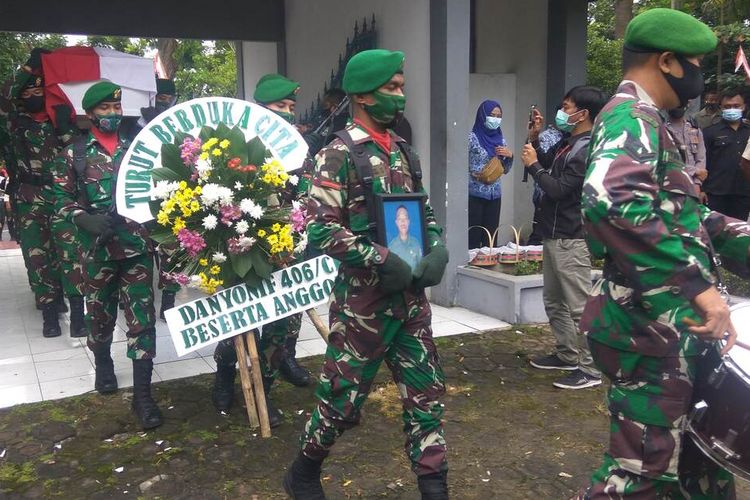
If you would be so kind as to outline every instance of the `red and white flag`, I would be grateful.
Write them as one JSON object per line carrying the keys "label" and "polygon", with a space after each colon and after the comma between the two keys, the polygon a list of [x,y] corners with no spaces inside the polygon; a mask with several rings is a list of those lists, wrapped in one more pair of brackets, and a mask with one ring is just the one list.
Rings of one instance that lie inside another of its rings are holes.
{"label": "red and white flag", "polygon": [[53,106],[57,104],[67,104],[79,115],[86,114],[81,105],[83,96],[90,86],[103,79],[111,81],[122,87],[122,102],[123,114],[127,116],[140,116],[140,108],[152,105],[156,92],[154,60],[124,53],[107,48],[75,46],[62,48],[42,56],[42,65],[45,82],[46,108],[49,115],[54,118]]}
{"label": "red and white flag", "polygon": [[747,79],[750,79],[750,65],[743,50],[741,46],[739,46],[735,62],[735,73],[741,68],[743,68]]}

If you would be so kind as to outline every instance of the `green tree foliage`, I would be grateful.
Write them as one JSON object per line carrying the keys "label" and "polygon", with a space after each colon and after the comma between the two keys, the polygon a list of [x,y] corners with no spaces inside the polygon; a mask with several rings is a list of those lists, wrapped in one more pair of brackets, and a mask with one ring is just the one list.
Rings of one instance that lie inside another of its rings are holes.
{"label": "green tree foliage", "polygon": [[64,37],[60,35],[51,35],[28,33],[12,33],[0,32],[0,81],[8,78],[13,71],[27,60],[31,50],[35,47],[42,47],[51,50],[66,46],[66,41]]}

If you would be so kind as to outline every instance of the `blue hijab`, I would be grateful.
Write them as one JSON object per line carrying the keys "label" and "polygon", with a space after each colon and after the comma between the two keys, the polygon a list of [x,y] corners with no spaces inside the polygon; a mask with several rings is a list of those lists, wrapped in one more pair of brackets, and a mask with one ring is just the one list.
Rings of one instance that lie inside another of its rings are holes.
{"label": "blue hijab", "polygon": [[480,144],[487,152],[490,157],[495,157],[495,147],[505,145],[502,131],[500,127],[494,130],[487,128],[485,124],[486,117],[490,115],[493,109],[497,107],[502,110],[500,103],[493,100],[484,100],[477,110],[475,121],[472,131],[476,136]]}

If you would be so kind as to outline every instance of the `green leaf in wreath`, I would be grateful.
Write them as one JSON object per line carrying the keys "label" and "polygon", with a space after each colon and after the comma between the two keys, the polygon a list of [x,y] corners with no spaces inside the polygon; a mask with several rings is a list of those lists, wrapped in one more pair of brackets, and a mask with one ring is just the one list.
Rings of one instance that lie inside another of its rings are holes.
{"label": "green leaf in wreath", "polygon": [[156,217],[161,209],[161,206],[162,200],[158,199],[154,200],[149,200],[149,208],[151,213],[153,217]]}
{"label": "green leaf in wreath", "polygon": [[268,256],[259,248],[255,248],[248,252],[251,257],[252,261],[252,267],[260,277],[265,278],[269,278],[273,271],[273,266],[268,260]]}
{"label": "green leaf in wreath", "polygon": [[179,146],[183,143],[185,138],[189,138],[194,139],[191,135],[181,131],[177,131],[174,133],[175,137],[174,144],[175,144]]}
{"label": "green leaf in wreath", "polygon": [[185,177],[181,176],[180,173],[174,171],[174,170],[164,167],[159,167],[151,170],[151,176],[153,181],[165,180],[170,181],[180,181],[185,180]]}
{"label": "green leaf in wreath", "polygon": [[254,270],[250,270],[244,277],[244,281],[249,287],[256,288],[260,288],[263,278],[260,277]]}
{"label": "green leaf in wreath", "polygon": [[247,143],[248,163],[256,166],[259,168],[264,164],[267,157],[272,155],[260,138],[256,136]]}
{"label": "green leaf in wreath", "polygon": [[170,169],[179,174],[181,180],[189,178],[191,173],[182,160],[180,156],[180,148],[174,144],[162,144],[161,155],[162,167]]}
{"label": "green leaf in wreath", "polygon": [[215,135],[220,141],[224,139],[228,139],[230,134],[230,129],[224,122],[220,122],[217,126],[216,128]]}
{"label": "green leaf in wreath", "polygon": [[160,244],[164,244],[171,243],[176,241],[176,239],[172,232],[171,228],[157,224],[150,230],[149,234],[150,238]]}
{"label": "green leaf in wreath", "polygon": [[203,126],[199,134],[199,138],[201,139],[202,143],[204,143],[214,135],[214,129],[208,126]]}
{"label": "green leaf in wreath", "polygon": [[236,274],[241,278],[243,278],[253,266],[253,262],[252,261],[249,253],[245,252],[245,253],[236,254],[230,253],[229,256],[232,266]]}
{"label": "green leaf in wreath", "polygon": [[230,158],[239,157],[242,165],[246,165],[248,162],[248,153],[243,132],[237,127],[235,127],[230,130],[228,139],[230,140],[230,146],[227,152]]}

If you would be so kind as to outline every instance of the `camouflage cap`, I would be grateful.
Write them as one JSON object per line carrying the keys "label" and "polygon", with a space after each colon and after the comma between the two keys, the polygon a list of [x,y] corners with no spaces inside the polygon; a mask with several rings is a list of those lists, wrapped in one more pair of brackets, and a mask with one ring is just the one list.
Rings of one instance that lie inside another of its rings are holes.
{"label": "camouflage cap", "polygon": [[266,104],[280,101],[286,99],[296,100],[296,95],[300,87],[299,83],[278,74],[267,74],[260,78],[257,84],[253,97],[255,101],[262,104]]}
{"label": "camouflage cap", "polygon": [[391,51],[383,49],[374,49],[360,52],[350,59],[345,69],[342,85],[344,91],[348,94],[360,94],[372,92],[388,82],[394,74],[400,71],[403,67],[405,57],[402,51]]}
{"label": "camouflage cap", "polygon": [[664,52],[668,51],[683,55],[701,55],[712,51],[716,48],[718,41],[716,36],[707,25],[690,15],[677,10],[666,8],[654,8],[640,14],[631,20],[626,29],[624,40],[625,48],[638,52]]}
{"label": "camouflage cap", "polygon": [[82,106],[85,111],[93,108],[102,102],[120,102],[122,91],[120,86],[110,81],[103,80],[92,85],[85,93],[82,100]]}

